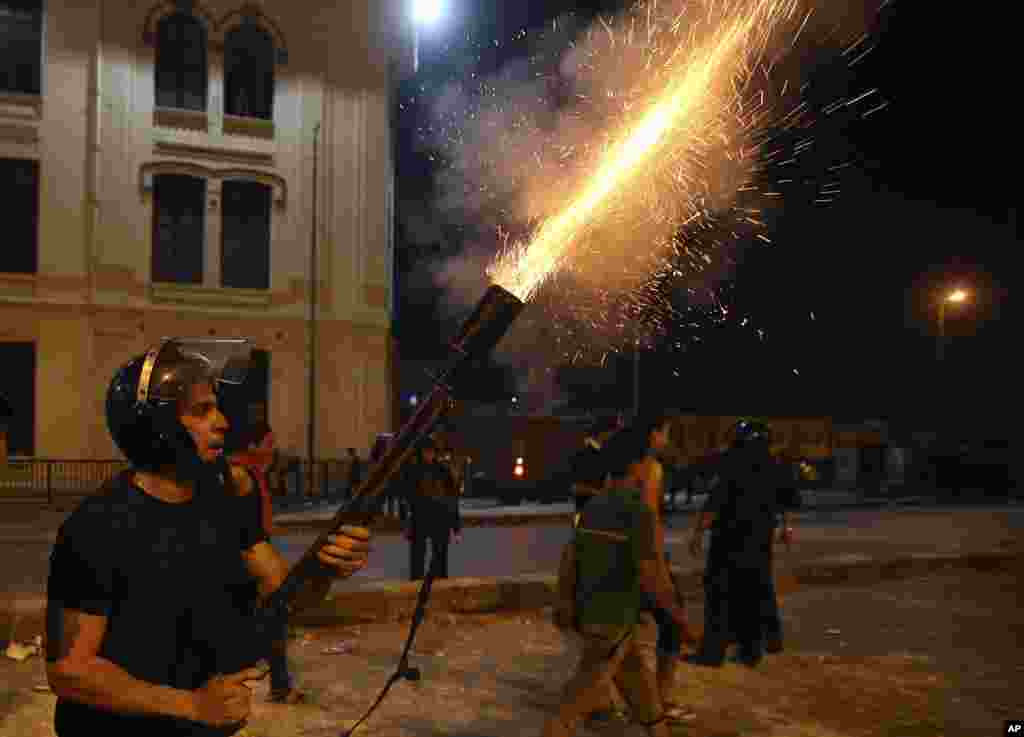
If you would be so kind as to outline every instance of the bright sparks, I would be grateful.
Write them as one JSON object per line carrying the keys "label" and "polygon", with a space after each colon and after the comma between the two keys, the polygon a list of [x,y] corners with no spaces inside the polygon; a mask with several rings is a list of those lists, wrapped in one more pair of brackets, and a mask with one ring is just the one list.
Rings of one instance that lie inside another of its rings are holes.
{"label": "bright sparks", "polygon": [[[576,196],[561,212],[542,222],[529,242],[517,242],[503,252],[487,272],[493,281],[525,301],[530,299],[544,282],[562,267],[576,245],[608,220],[611,208],[619,205],[616,201],[631,190],[647,186],[643,181],[652,165],[671,147],[679,146],[674,138],[681,135],[699,137],[710,132],[699,129],[702,122],[722,112],[734,102],[734,97],[720,95],[716,90],[749,67],[748,58],[780,19],[794,15],[796,2],[774,0],[759,0],[752,3],[736,4],[722,12],[724,5],[717,5],[713,12],[720,14],[720,22],[708,41],[695,48],[688,48],[689,38],[684,38],[670,55],[667,81],[662,92],[652,98],[639,120],[621,135],[618,142],[609,146]],[[679,224],[667,222],[667,232]]]}

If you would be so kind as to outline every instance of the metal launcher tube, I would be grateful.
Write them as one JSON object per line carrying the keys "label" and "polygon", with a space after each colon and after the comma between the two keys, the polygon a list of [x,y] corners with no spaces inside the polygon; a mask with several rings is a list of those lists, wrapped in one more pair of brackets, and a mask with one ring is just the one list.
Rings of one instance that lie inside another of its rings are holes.
{"label": "metal launcher tube", "polygon": [[315,555],[327,541],[327,536],[334,533],[344,524],[368,525],[373,516],[368,507],[369,500],[383,492],[392,478],[446,413],[454,406],[453,393],[466,378],[473,363],[486,357],[500,341],[525,305],[520,299],[498,285],[492,285],[486,292],[472,314],[464,323],[450,345],[453,355],[447,366],[435,380],[434,388],[416,412],[393,439],[383,457],[370,470],[366,478],[353,493],[352,498],[336,513],[327,530],[321,533],[291,570],[285,580],[267,603],[268,608],[288,607],[304,581],[322,567]]}

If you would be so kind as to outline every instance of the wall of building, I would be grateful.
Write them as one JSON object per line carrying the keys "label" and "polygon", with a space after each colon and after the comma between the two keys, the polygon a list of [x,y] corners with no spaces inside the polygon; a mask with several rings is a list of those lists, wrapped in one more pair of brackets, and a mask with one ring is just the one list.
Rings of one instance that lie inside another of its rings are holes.
{"label": "wall of building", "polygon": [[[396,3],[363,0],[347,3],[299,4],[273,0],[257,3],[203,1],[193,4],[210,37],[207,116],[166,115],[155,107],[153,29],[175,3],[47,0],[45,7],[42,92],[38,97],[0,93],[0,157],[38,160],[40,169],[37,274],[0,274],[0,339],[36,342],[36,456],[105,459],[116,455],[102,421],[103,396],[114,370],[153,341],[168,335],[243,336],[271,354],[269,417],[283,448],[305,455],[308,406],[310,244],[313,235],[314,137],[319,124],[317,456],[330,457],[349,445],[366,451],[376,433],[392,429],[391,305],[393,165],[389,112],[395,33],[388,21]],[[203,284],[153,284],[151,277],[153,203],[152,177],[164,173],[186,173],[207,178],[206,249]],[[287,55],[276,67],[273,130],[228,126],[223,113],[223,56],[218,44],[246,6]],[[266,291],[220,287],[220,185],[230,177],[261,181],[273,189],[270,286]]]}

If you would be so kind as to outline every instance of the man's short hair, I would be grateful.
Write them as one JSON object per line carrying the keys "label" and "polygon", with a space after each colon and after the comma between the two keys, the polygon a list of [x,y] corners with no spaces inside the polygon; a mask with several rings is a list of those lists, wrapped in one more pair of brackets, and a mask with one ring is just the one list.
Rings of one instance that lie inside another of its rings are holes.
{"label": "man's short hair", "polygon": [[626,476],[632,466],[642,460],[648,453],[648,436],[641,428],[632,427],[617,432],[604,447],[601,453],[601,465],[604,472],[609,474],[614,478],[622,478]]}

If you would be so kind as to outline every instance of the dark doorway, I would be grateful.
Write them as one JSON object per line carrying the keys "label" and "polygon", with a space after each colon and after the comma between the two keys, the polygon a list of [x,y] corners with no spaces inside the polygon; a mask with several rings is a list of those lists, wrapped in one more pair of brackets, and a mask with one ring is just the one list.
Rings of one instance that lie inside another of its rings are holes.
{"label": "dark doorway", "polygon": [[8,455],[13,456],[34,456],[36,347],[34,342],[0,342],[0,380],[5,389],[5,397],[9,405],[10,415],[6,422],[8,445]]}

